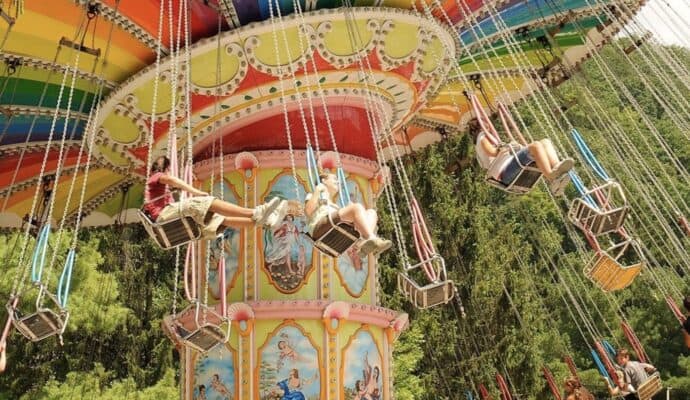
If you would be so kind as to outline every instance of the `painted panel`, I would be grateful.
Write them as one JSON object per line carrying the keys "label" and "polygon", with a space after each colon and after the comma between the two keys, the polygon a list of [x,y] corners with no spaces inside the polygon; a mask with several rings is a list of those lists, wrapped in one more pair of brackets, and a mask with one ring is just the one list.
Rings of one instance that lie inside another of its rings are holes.
{"label": "painted panel", "polygon": [[377,343],[368,328],[364,327],[355,332],[343,351],[344,355],[343,360],[342,370],[343,395],[345,400],[378,400],[383,399],[383,379],[381,375],[383,364],[382,354]]}
{"label": "painted panel", "polygon": [[298,325],[289,324],[280,327],[270,335],[268,340],[259,350],[259,395],[261,400],[315,400],[320,399],[321,391],[319,353],[311,339]]}
{"label": "painted panel", "polygon": [[[368,257],[359,257],[356,246],[352,246],[348,251],[339,257],[336,264],[336,271],[342,285],[350,296],[357,297],[361,297],[367,286],[367,280],[369,273],[369,261]],[[350,202],[357,203],[366,204],[359,185],[351,179],[347,179],[347,184],[350,196]]]}
{"label": "painted panel", "polygon": [[[237,229],[229,228],[223,232],[223,235],[212,241],[210,247],[210,260],[211,266],[217,266],[222,256],[225,260],[226,292],[235,285],[239,270],[239,263],[241,259],[240,252],[242,248],[241,237],[241,231]],[[238,199],[234,188],[224,181],[221,183],[216,183],[210,192],[215,196],[233,204],[238,204]],[[211,268],[209,271],[209,289],[212,296],[216,299],[220,299],[220,285],[217,268]]]}
{"label": "painted panel", "polygon": [[196,361],[194,369],[193,388],[193,400],[233,400],[237,398],[236,381],[236,363],[235,352],[226,346],[222,346],[218,351],[214,350],[203,356]]}
{"label": "painted panel", "polygon": [[274,197],[288,200],[290,212],[274,232],[269,229],[263,229],[263,269],[269,275],[271,283],[280,291],[286,293],[294,293],[307,281],[310,273],[315,269],[312,262],[313,246],[306,234],[306,219],[300,211],[306,195],[303,183],[295,181],[292,175],[284,174],[279,176],[269,184],[268,192],[262,202]]}

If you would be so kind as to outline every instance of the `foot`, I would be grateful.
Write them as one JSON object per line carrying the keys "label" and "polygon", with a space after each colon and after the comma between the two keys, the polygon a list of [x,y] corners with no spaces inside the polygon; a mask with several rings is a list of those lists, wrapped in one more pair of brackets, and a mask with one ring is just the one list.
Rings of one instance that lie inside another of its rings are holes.
{"label": "foot", "polygon": [[373,237],[363,241],[359,247],[358,251],[358,255],[361,257],[365,257],[369,254],[377,250],[377,239],[379,238]]}
{"label": "foot", "polygon": [[550,174],[544,174],[544,176],[548,181],[552,181],[560,177],[565,174],[572,169],[574,165],[574,161],[570,158],[566,158],[554,166]]}
{"label": "foot", "polygon": [[288,202],[285,200],[281,200],[273,212],[272,211],[265,221],[264,226],[272,230],[276,230],[280,225],[284,219],[287,213],[288,209]]}
{"label": "foot", "polygon": [[277,197],[273,197],[272,199],[265,203],[254,208],[254,211],[252,216],[252,220],[254,220],[257,225],[264,225],[271,214],[278,207],[280,203],[280,199]]}
{"label": "foot", "polygon": [[552,192],[554,196],[563,196],[565,189],[568,185],[570,181],[570,176],[567,174],[563,174],[563,175],[555,179],[549,183],[549,188],[551,192]]}
{"label": "foot", "polygon": [[383,239],[378,237],[375,239],[376,247],[374,254],[376,255],[380,254],[384,252],[392,247],[392,242],[391,240]]}

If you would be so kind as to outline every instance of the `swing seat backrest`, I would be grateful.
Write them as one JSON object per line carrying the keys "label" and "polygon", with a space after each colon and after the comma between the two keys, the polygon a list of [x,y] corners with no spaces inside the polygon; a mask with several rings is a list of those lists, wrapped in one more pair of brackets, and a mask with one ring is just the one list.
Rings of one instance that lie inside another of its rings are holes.
{"label": "swing seat backrest", "polygon": [[360,233],[356,230],[352,224],[342,221],[338,224],[334,224],[330,215],[328,216],[330,227],[325,233],[317,237],[308,236],[313,242],[314,246],[324,253],[336,258],[345,252],[361,238]]}
{"label": "swing seat backrest", "polygon": [[658,371],[652,375],[648,379],[637,388],[637,394],[640,400],[650,400],[658,393],[663,389],[663,387]]}
{"label": "swing seat backrest", "polygon": [[[40,341],[51,336],[60,335],[63,333],[69,318],[69,312],[65,309],[61,308],[57,299],[53,294],[48,292],[41,285],[36,305],[36,311],[29,314],[24,314],[17,308],[8,303],[7,308],[8,312],[12,317],[12,321],[16,329],[29,340],[35,342]],[[41,300],[44,296],[50,304],[46,307],[40,306]]]}
{"label": "swing seat backrest", "polygon": [[622,188],[616,182],[610,181],[603,185],[584,193],[582,197],[574,200],[568,212],[568,217],[572,223],[580,229],[595,236],[616,231],[622,227],[629,210],[629,206]]}
{"label": "swing seat backrest", "polygon": [[605,251],[599,251],[592,259],[589,264],[585,266],[584,273],[587,277],[599,287],[602,291],[607,292],[624,289],[632,283],[637,275],[641,272],[643,264],[642,262],[627,266],[622,266],[617,260],[613,258]]}
{"label": "swing seat backrest", "polygon": [[398,275],[398,288],[409,300],[417,309],[424,309],[432,307],[437,305],[446,304],[452,300],[455,294],[455,288],[454,283],[450,280],[446,280],[438,282],[434,282],[422,287],[419,286],[410,276],[405,273],[400,272]]}
{"label": "swing seat backrest", "polygon": [[201,235],[201,230],[198,224],[190,217],[182,217],[169,220],[161,223],[153,222],[144,211],[140,210],[138,212],[141,221],[150,237],[163,249],[169,249],[183,245],[200,239]]}
{"label": "swing seat backrest", "polygon": [[206,324],[190,332],[187,332],[187,335],[182,337],[184,344],[203,354],[214,348],[218,345],[226,342],[227,340],[224,331],[219,327],[212,324]]}
{"label": "swing seat backrest", "polygon": [[220,344],[226,343],[230,337],[231,321],[219,314],[214,307],[210,307],[200,303],[193,303],[184,310],[177,314],[168,316],[164,318],[163,323],[164,329],[175,343],[188,347],[198,352],[205,353]]}
{"label": "swing seat backrest", "polygon": [[514,159],[518,163],[520,170],[512,181],[507,184],[500,181],[491,176],[487,175],[487,182],[496,187],[508,193],[515,194],[525,194],[532,190],[538,182],[542,175],[541,171],[537,168],[530,165],[523,165],[519,160],[515,147],[511,145],[510,150]]}
{"label": "swing seat backrest", "polygon": [[40,341],[51,336],[61,334],[65,325],[65,322],[61,316],[49,309],[43,309],[17,320],[13,320],[14,325],[20,333],[28,339],[34,342]]}

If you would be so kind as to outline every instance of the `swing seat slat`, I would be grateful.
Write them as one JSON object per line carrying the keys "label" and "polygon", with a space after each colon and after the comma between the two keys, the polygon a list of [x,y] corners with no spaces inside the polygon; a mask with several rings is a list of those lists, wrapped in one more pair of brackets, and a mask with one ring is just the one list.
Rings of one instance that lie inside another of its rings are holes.
{"label": "swing seat slat", "polygon": [[201,235],[201,229],[192,217],[181,217],[158,223],[152,221],[146,213],[139,209],[138,213],[141,221],[150,237],[163,249],[169,249],[184,245],[200,239]]}
{"label": "swing seat slat", "polygon": [[39,290],[39,299],[37,302],[39,305],[41,296],[47,296],[54,309],[49,307],[37,307],[35,312],[25,315],[16,307],[13,306],[12,303],[8,303],[7,308],[8,312],[12,317],[13,324],[18,331],[29,340],[33,342],[37,342],[55,335],[60,336],[64,332],[69,316],[69,312],[59,306],[59,303],[56,297],[41,287]]}
{"label": "swing seat slat", "polygon": [[595,255],[588,265],[584,268],[584,274],[602,290],[606,292],[614,291],[623,289],[629,286],[633,282],[635,278],[641,271],[643,264],[642,262],[627,266],[623,266],[617,261],[611,257],[608,253],[602,251]]}
{"label": "swing seat slat", "polygon": [[653,374],[643,383],[640,386],[637,390],[637,394],[640,400],[650,400],[658,393],[663,390],[663,386],[658,372]]}
{"label": "swing seat slat", "polygon": [[[508,193],[515,194],[525,194],[532,190],[538,182],[542,175],[541,171],[537,168],[529,165],[523,165],[518,158],[515,146],[510,145],[510,151],[514,159],[518,164],[520,171],[510,183],[506,184],[489,175],[486,177],[487,182],[493,186]],[[491,171],[491,167],[487,170]]]}
{"label": "swing seat slat", "polygon": [[173,341],[198,352],[204,354],[219,345],[226,343],[229,339],[231,327],[231,322],[226,318],[220,315],[214,308],[200,303],[196,303],[191,305],[177,315],[170,315],[165,318],[163,323],[166,329],[170,334]]}
{"label": "swing seat slat", "polygon": [[[584,193],[582,197],[574,200],[571,205],[568,213],[568,217],[571,222],[580,229],[593,235],[597,236],[619,230],[622,227],[629,210],[629,206],[620,185],[615,182],[611,181],[608,183]],[[598,204],[597,206],[591,203],[596,200]],[[591,202],[586,200],[590,198]]]}
{"label": "swing seat slat", "polygon": [[326,232],[319,236],[313,237],[307,233],[307,235],[312,241],[315,247],[324,253],[336,258],[348,250],[353,245],[360,240],[361,236],[352,224],[342,221],[334,225],[331,215],[328,215],[328,220],[330,227]]}
{"label": "swing seat slat", "polygon": [[398,273],[398,288],[409,300],[413,305],[419,309],[424,309],[447,303],[451,301],[455,294],[455,288],[454,284],[451,280],[447,280],[438,282],[434,282],[422,287],[417,284],[406,274],[402,273]]}

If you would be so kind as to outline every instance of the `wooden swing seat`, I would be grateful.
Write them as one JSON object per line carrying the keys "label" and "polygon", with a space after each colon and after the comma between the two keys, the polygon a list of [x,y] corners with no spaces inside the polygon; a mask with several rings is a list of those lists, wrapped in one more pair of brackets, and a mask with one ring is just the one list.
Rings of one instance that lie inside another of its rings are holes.
{"label": "wooden swing seat", "polygon": [[[624,193],[620,185],[614,181],[610,181],[605,184],[587,192],[580,198],[575,199],[572,203],[568,213],[568,217],[571,222],[580,229],[595,236],[617,231],[622,227],[629,210],[629,206]],[[595,200],[603,205],[599,207],[593,204]],[[585,201],[585,198],[592,199],[592,202]]]}
{"label": "wooden swing seat", "polygon": [[594,207],[582,199],[577,197],[573,202],[568,213],[569,219],[580,229],[590,232],[596,236],[616,231],[620,229],[624,222],[629,210],[628,205],[604,211]]}
{"label": "wooden swing seat", "polygon": [[[191,305],[179,314],[166,317],[164,321],[169,331],[177,341],[181,342],[185,346],[203,354],[207,353],[218,345],[226,343],[230,335],[231,323],[227,319],[216,312],[214,308],[198,303]],[[193,313],[193,317],[189,318],[191,313]]]}
{"label": "wooden swing seat", "polygon": [[355,229],[353,224],[342,221],[335,225],[330,214],[327,216],[330,227],[325,233],[317,237],[312,237],[308,232],[307,235],[312,241],[314,246],[324,253],[336,258],[345,252],[361,238],[360,233]]}
{"label": "wooden swing seat", "polygon": [[169,249],[184,245],[193,241],[199,240],[201,236],[201,229],[194,219],[190,217],[182,217],[176,218],[163,222],[153,222],[149,216],[143,211],[139,209],[138,214],[140,219],[150,237],[163,249]]}
{"label": "wooden swing seat", "polygon": [[450,280],[446,280],[438,282],[434,282],[421,287],[414,282],[407,274],[400,272],[398,275],[398,288],[409,300],[413,305],[419,309],[424,309],[447,303],[451,301],[455,294],[455,288],[454,283]]}
{"label": "wooden swing seat", "polygon": [[220,344],[225,343],[225,335],[221,328],[208,323],[190,332],[185,331],[183,327],[178,327],[178,332],[180,335],[183,342],[189,347],[201,353],[205,353]]}
{"label": "wooden swing seat", "polygon": [[650,400],[658,393],[663,390],[663,388],[659,373],[655,372],[643,383],[640,386],[637,390],[637,394],[640,400]]}
{"label": "wooden swing seat", "polygon": [[[508,193],[515,194],[525,194],[532,190],[542,176],[541,171],[537,168],[530,165],[523,165],[517,156],[516,147],[511,145],[510,150],[514,160],[518,163],[520,170],[513,180],[508,184],[502,182],[489,175],[486,177],[487,182],[493,186]],[[488,170],[492,170],[490,166]]]}
{"label": "wooden swing seat", "polygon": [[[59,307],[57,299],[49,292],[44,292],[38,296],[46,295],[59,311],[57,312],[50,308],[46,307],[37,307],[36,312],[24,316],[19,309],[8,304],[7,308],[8,312],[12,317],[13,324],[18,331],[29,340],[33,342],[37,342],[54,335],[60,336],[64,331],[69,316],[69,312]],[[40,300],[36,302],[39,304]]]}
{"label": "wooden swing seat", "polygon": [[606,292],[614,291],[623,289],[630,285],[641,271],[643,263],[641,262],[628,266],[622,266],[618,261],[614,259],[607,253],[603,251],[599,251],[584,269],[584,274],[602,290]]}

